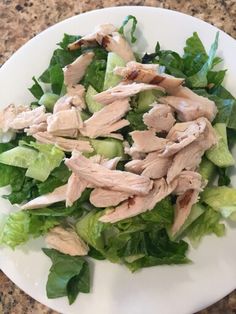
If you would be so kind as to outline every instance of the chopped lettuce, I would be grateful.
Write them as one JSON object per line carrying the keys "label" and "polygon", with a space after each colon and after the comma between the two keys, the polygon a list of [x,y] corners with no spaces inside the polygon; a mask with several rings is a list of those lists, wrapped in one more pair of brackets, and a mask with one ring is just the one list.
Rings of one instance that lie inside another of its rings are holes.
{"label": "chopped lettuce", "polygon": [[17,246],[24,243],[29,240],[31,236],[37,237],[46,233],[53,227],[59,223],[59,220],[51,217],[48,220],[43,217],[36,217],[32,216],[25,211],[12,212],[7,218],[5,222],[1,228],[0,233],[0,244],[2,244],[11,247],[13,250]]}
{"label": "chopped lettuce", "polygon": [[90,290],[90,283],[89,266],[87,261],[83,258],[79,256],[72,256],[65,254],[61,253],[54,249],[50,249],[42,248],[43,252],[51,259],[52,263],[48,277],[46,288],[48,298],[56,298],[60,297],[67,296],[70,304],[74,303],[75,300],[80,292],[84,293],[88,293]]}
{"label": "chopped lettuce", "polygon": [[221,213],[223,217],[227,218],[231,218],[231,214],[236,211],[236,189],[224,186],[220,186],[222,187],[210,187],[205,189],[201,194],[201,200],[211,207],[215,210]]}
{"label": "chopped lettuce", "polygon": [[137,24],[137,20],[135,16],[129,15],[128,15],[123,22],[121,28],[120,26],[119,33],[120,33],[124,35],[124,29],[126,25],[127,25],[129,21],[132,21],[132,25],[130,33],[131,41],[133,43],[135,43],[137,39],[134,34],[136,29]]}
{"label": "chopped lettuce", "polygon": [[44,93],[44,92],[41,86],[38,82],[34,76],[32,79],[34,81],[34,85],[33,83],[32,87],[29,88],[29,90],[33,96],[37,99],[40,99]]}
{"label": "chopped lettuce", "polygon": [[220,237],[224,235],[225,233],[225,225],[222,223],[220,223],[221,216],[219,212],[216,211],[210,207],[208,207],[202,215],[197,219],[193,222],[188,230],[188,237],[194,246],[198,245],[203,236],[211,234],[214,234]]}

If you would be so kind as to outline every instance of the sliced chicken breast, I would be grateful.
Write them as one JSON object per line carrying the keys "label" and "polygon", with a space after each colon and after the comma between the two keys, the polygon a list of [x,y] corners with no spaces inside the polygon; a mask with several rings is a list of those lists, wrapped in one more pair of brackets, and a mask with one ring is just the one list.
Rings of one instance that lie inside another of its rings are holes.
{"label": "sliced chicken breast", "polygon": [[1,110],[0,111],[0,129],[4,132],[6,132],[11,128],[10,125],[19,114],[30,111],[30,108],[27,106],[22,105],[16,106],[12,104]]}
{"label": "sliced chicken breast", "polygon": [[172,127],[168,134],[166,138],[170,140],[171,142],[166,145],[165,149],[161,155],[162,156],[171,156],[175,154],[182,149],[194,141],[204,132],[207,125],[207,119],[203,117],[189,122],[177,123]]}
{"label": "sliced chicken breast", "polygon": [[167,182],[169,183],[183,171],[181,170],[193,170],[193,171],[197,168],[201,161],[202,155],[203,157],[204,152],[216,144],[218,140],[215,131],[207,119],[207,125],[204,132],[198,137],[199,138],[178,152],[175,156],[172,164],[168,171],[167,176]]}
{"label": "sliced chicken breast", "polygon": [[156,131],[154,132],[167,132],[171,129],[175,122],[176,121],[173,114],[173,111],[170,106],[161,104],[154,103],[156,104],[153,104],[151,110],[143,115],[143,119],[144,123],[148,126],[149,129],[152,129]]}
{"label": "sliced chicken breast", "polygon": [[170,105],[178,114],[178,119],[182,121],[189,121],[194,120],[200,117],[206,117],[209,121],[213,121],[217,113],[217,108],[214,102],[204,97],[198,95],[185,87],[179,87],[177,91],[174,96],[169,96],[160,98],[159,100],[166,104]]}
{"label": "sliced chicken breast", "polygon": [[174,224],[172,225],[171,232],[173,235],[177,233],[183,225],[188,217],[191,211],[192,206],[198,201],[199,191],[197,190],[187,190],[185,193],[177,197],[176,205],[175,210],[175,215]]}
{"label": "sliced chicken breast", "polygon": [[44,195],[42,195],[30,201],[22,206],[21,209],[25,210],[28,209],[33,209],[42,208],[51,204],[63,201],[66,199],[67,184],[64,185],[57,188],[52,192]]}
{"label": "sliced chicken breast", "polygon": [[156,136],[155,131],[151,130],[146,130],[144,131],[134,131],[130,133],[134,143],[133,144],[130,148],[131,149],[126,148],[126,152],[132,156],[133,156],[133,154],[137,152],[144,153],[148,153],[154,151],[162,152],[169,141],[169,140],[162,138]]}
{"label": "sliced chicken breast", "polygon": [[9,127],[13,129],[18,130],[24,129],[29,127],[32,125],[39,124],[47,121],[47,117],[48,119],[51,115],[50,113],[46,113],[46,110],[44,106],[40,106],[32,110],[23,111],[19,113],[15,116],[11,122],[9,120]]}
{"label": "sliced chicken breast", "polygon": [[97,187],[101,187],[106,188],[113,190],[130,193],[130,194],[145,195],[151,190],[152,186],[152,181],[148,178],[143,176],[139,176],[135,174],[123,171],[115,170],[110,170],[101,165],[93,163],[92,161],[85,157],[76,153],[75,156],[73,153],[71,158],[65,160],[65,164],[74,172],[81,178],[92,184]]}
{"label": "sliced chicken breast", "polygon": [[66,229],[59,226],[57,226],[50,230],[48,234],[46,236],[45,240],[48,245],[53,248],[64,254],[67,254],[73,256],[83,256],[88,254],[89,248],[86,244],[78,235],[74,230],[75,229],[70,228]]}
{"label": "sliced chicken breast", "polygon": [[141,174],[153,179],[157,179],[162,177],[166,175],[169,167],[170,167],[172,160],[171,158],[161,157],[159,156],[159,152],[152,152],[147,155],[145,159],[141,160],[133,160],[127,163],[126,163],[125,167],[126,171],[129,171],[137,174]]}
{"label": "sliced chicken breast", "polygon": [[72,173],[68,181],[66,193],[66,207],[68,207],[72,206],[75,201],[79,199],[86,188],[87,186],[87,182],[74,173]]}
{"label": "sliced chicken breast", "polygon": [[79,110],[85,109],[86,107],[84,99],[85,89],[83,85],[77,84],[78,85],[68,86],[67,87],[67,92],[65,95],[58,99],[54,106],[53,111],[53,113],[57,113],[57,112],[71,109],[73,106],[77,108]]}
{"label": "sliced chicken breast", "polygon": [[83,122],[80,115],[79,111],[74,108],[72,108],[72,109],[60,111],[48,117],[47,122],[48,124],[47,131],[53,135],[60,136],[77,137],[79,128],[83,128]]}
{"label": "sliced chicken breast", "polygon": [[117,207],[109,211],[99,219],[100,221],[113,223],[132,217],[136,216],[149,210],[152,210],[156,204],[168,195],[171,191],[166,182],[164,178],[154,181],[152,190],[145,196],[135,196],[132,198],[127,200],[122,203]]}
{"label": "sliced chicken breast", "polygon": [[113,32],[117,31],[117,29],[114,25],[110,24],[103,24],[96,26],[96,27],[93,32],[87,35],[86,35],[72,43],[68,45],[68,49],[72,51],[80,48],[83,46],[87,47],[92,46],[96,46],[98,43],[98,36],[100,38],[113,33]]}
{"label": "sliced chicken breast", "polygon": [[114,73],[123,77],[124,81],[133,81],[139,83],[144,83],[162,86],[167,92],[171,91],[179,86],[183,83],[184,79],[174,77],[163,73],[161,75],[158,71],[159,67],[159,65],[155,64],[143,64],[133,61],[131,61],[127,63],[126,67],[117,67],[114,69]]}
{"label": "sliced chicken breast", "polygon": [[94,98],[97,102],[107,105],[117,100],[121,100],[121,99],[133,96],[141,92],[141,91],[150,90],[159,90],[163,91],[165,90],[161,87],[154,85],[142,83],[132,83],[130,84],[120,84],[114,87],[110,88],[105,91],[102,92],[95,95]]}
{"label": "sliced chicken breast", "polygon": [[86,52],[80,56],[72,63],[68,65],[63,69],[64,75],[64,82],[66,86],[71,86],[75,85],[80,82],[80,81],[83,77],[89,65],[92,61],[94,56],[94,53],[92,52]]}
{"label": "sliced chicken breast", "polygon": [[124,119],[120,119],[129,111],[130,107],[128,99],[127,99],[118,100],[114,102],[109,105],[104,107],[99,111],[94,113],[88,120],[84,121],[84,127],[80,129],[81,135],[87,136],[91,138],[95,138],[101,136],[106,136],[124,127],[125,126],[130,125],[128,121]]}
{"label": "sliced chicken breast", "polygon": [[68,139],[66,138],[55,136],[47,132],[40,132],[33,134],[33,136],[38,142],[43,143],[50,144],[54,144],[59,148],[64,151],[71,152],[75,150],[82,152],[93,152],[93,149],[89,141],[85,140]]}
{"label": "sliced chicken breast", "polygon": [[96,188],[91,192],[90,197],[90,203],[96,207],[101,208],[109,207],[113,206],[117,206],[118,204],[132,196],[128,193],[125,192],[115,191],[103,188]]}

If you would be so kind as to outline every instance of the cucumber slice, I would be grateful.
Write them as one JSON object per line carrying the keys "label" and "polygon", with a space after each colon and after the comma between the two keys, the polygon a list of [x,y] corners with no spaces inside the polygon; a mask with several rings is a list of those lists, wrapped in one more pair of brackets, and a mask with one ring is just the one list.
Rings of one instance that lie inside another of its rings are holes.
{"label": "cucumber slice", "polygon": [[122,79],[122,77],[117,75],[113,73],[114,68],[117,66],[123,67],[127,64],[126,63],[121,57],[116,54],[112,52],[110,52],[108,53],[106,71],[105,76],[103,90],[116,86]]}
{"label": "cucumber slice", "polygon": [[213,178],[216,171],[216,167],[211,161],[204,157],[203,158],[200,164],[198,172],[200,173],[203,178],[209,181],[211,181]]}
{"label": "cucumber slice", "polygon": [[55,94],[51,93],[47,93],[43,94],[39,100],[39,102],[38,102],[40,105],[44,105],[47,110],[51,112],[53,111],[53,109],[54,105],[59,98],[59,96]]}
{"label": "cucumber slice", "polygon": [[112,139],[108,138],[110,139],[99,140],[93,139],[91,140],[91,144],[94,149],[95,153],[110,159],[116,157],[124,157],[124,149],[122,141],[116,139]]}
{"label": "cucumber slice", "polygon": [[98,93],[90,84],[86,93],[85,98],[89,111],[92,113],[96,112],[100,110],[104,107],[104,105],[97,102],[92,97]]}
{"label": "cucumber slice", "polygon": [[138,97],[137,108],[136,106],[135,111],[139,113],[143,113],[149,110],[150,109],[150,105],[157,101],[157,98],[163,96],[164,94],[163,92],[155,90],[150,90],[141,92],[140,93]]}
{"label": "cucumber slice", "polygon": [[24,168],[28,168],[33,161],[37,158],[38,154],[36,150],[25,147],[18,146],[14,148],[4,152],[0,154],[0,163],[13,166]]}
{"label": "cucumber slice", "polygon": [[222,123],[220,124],[215,124],[214,128],[219,137],[218,144],[215,146],[209,149],[206,153],[207,158],[213,163],[219,167],[227,167],[232,166],[236,163],[232,155],[229,150],[227,142],[226,129],[226,125]]}

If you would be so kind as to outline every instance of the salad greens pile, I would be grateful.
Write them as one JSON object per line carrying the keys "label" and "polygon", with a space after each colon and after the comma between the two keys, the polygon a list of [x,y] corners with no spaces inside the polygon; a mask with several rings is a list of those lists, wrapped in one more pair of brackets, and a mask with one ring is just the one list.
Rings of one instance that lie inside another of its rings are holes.
{"label": "salad greens pile", "polygon": [[[12,212],[5,218],[5,222],[0,230],[0,243],[13,248],[33,238],[44,235],[54,226],[66,223],[70,219],[79,235],[89,246],[89,257],[100,260],[106,259],[114,263],[124,264],[133,272],[141,268],[165,264],[181,264],[189,262],[187,255],[189,245],[183,238],[187,237],[196,246],[204,235],[213,234],[220,236],[225,234],[224,218],[236,220],[236,189],[230,187],[229,167],[235,165],[230,151],[236,138],[236,99],[222,85],[227,70],[215,70],[215,66],[223,60],[216,55],[218,44],[219,34],[218,32],[208,53],[196,32],[186,40],[183,57],[173,50],[163,50],[158,42],[153,53],[147,53],[138,60],[146,64],[154,63],[164,67],[167,74],[186,79],[184,83],[196,93],[207,97],[215,102],[218,109],[218,113],[213,123],[215,129],[220,138],[218,147],[208,150],[200,166],[200,172],[204,178],[208,180],[208,187],[201,193],[199,202],[193,206],[191,213],[179,232],[173,237],[169,231],[174,219],[174,197],[169,196],[157,204],[152,210],[131,218],[112,224],[106,224],[99,221],[105,209],[97,209],[89,203],[90,189],[85,190],[79,200],[68,208],[63,201],[44,208]],[[62,162],[64,157],[70,155],[50,144],[37,144],[34,138],[19,132],[9,143],[0,143],[0,187],[11,186],[11,193],[3,196],[13,204],[19,204],[50,192],[67,182],[71,172]],[[83,48],[73,51],[67,49],[67,45],[82,37],[65,34],[57,49],[54,51],[48,67],[38,78],[33,77],[33,85],[28,89],[36,99],[31,104],[32,109],[42,105],[50,112],[57,99],[65,93],[63,67],[71,63],[84,52],[93,50],[95,56],[81,82],[89,92],[86,96],[90,106],[83,111],[83,116],[86,120],[95,110],[97,104],[92,103],[90,96],[102,91],[105,83],[107,88],[118,83],[110,80],[110,74],[116,65],[122,65],[122,60],[116,59],[114,64],[114,59],[103,47]],[[87,258],[63,254],[53,249],[42,249],[52,262],[47,284],[47,294],[50,299],[67,295],[70,304],[74,302],[79,292],[88,293],[90,289],[89,266]],[[126,140],[130,142],[129,132],[133,130],[142,130],[146,129],[142,119],[143,113],[149,110],[149,106],[159,95],[148,91],[133,97],[131,101],[132,109],[127,115],[130,125],[121,131]],[[122,141],[109,139],[91,140],[95,153],[109,157],[122,156],[123,160],[117,166],[122,170],[128,158],[124,153]],[[134,16],[128,16],[118,32],[128,36],[125,31],[126,23],[132,22],[130,36],[132,44],[136,41],[135,32],[137,21]]]}

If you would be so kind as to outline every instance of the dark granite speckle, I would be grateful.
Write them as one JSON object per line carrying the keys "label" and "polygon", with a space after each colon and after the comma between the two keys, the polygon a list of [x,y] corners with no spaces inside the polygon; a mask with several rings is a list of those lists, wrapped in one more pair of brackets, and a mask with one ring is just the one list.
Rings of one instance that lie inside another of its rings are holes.
{"label": "dark granite speckle", "polygon": [[[4,63],[16,50],[36,34],[59,21],[69,17],[89,10],[118,5],[143,5],[166,8],[180,11],[197,17],[211,23],[236,38],[236,28],[235,24],[236,18],[236,0],[192,0],[188,1],[182,0],[99,0],[96,1],[84,0],[77,1],[73,0],[17,0],[0,0],[0,65]],[[28,296],[17,287],[0,271],[0,314],[58,314],[37,302]],[[236,292],[232,292],[231,294],[207,309],[200,312],[198,314],[236,314]]]}

